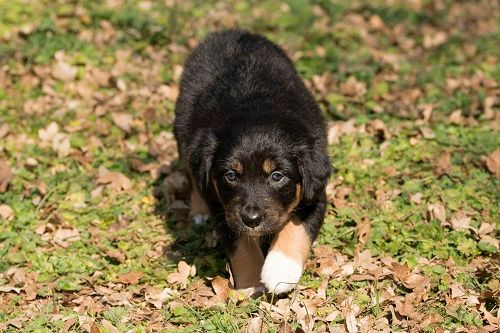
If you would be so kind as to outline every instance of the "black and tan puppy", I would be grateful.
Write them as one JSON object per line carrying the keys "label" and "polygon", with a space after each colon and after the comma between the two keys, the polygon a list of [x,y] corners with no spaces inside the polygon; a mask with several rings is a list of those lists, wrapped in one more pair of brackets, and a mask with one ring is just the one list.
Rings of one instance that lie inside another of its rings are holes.
{"label": "black and tan puppy", "polygon": [[[331,165],[326,151],[327,147],[324,122],[317,105],[283,50],[260,35],[239,30],[231,30],[211,34],[196,48],[186,62],[180,85],[180,93],[176,107],[175,133],[181,158],[187,169],[192,186],[191,203],[191,215],[195,222],[201,222],[211,214],[216,221],[218,232],[228,254],[236,288],[258,288],[264,285],[269,291],[278,293],[287,292],[299,281],[311,244],[316,237],[323,222],[325,211],[325,187],[331,171]],[[260,236],[275,235],[265,258],[260,247]]]}

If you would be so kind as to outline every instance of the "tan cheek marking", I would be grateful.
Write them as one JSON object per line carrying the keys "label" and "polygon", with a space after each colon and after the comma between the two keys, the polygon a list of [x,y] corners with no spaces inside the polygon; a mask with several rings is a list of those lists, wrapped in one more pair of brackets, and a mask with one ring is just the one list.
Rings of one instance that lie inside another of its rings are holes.
{"label": "tan cheek marking", "polygon": [[258,238],[248,237],[242,237],[238,242],[235,250],[230,256],[230,266],[236,289],[242,289],[261,286],[260,277],[262,267],[264,263],[264,257],[260,247]]}
{"label": "tan cheek marking", "polygon": [[232,161],[231,166],[232,170],[236,171],[237,173],[242,174],[243,172],[243,166],[241,162],[237,160],[233,162]]}
{"label": "tan cheek marking", "polygon": [[266,174],[270,174],[275,168],[276,166],[271,160],[267,159],[265,159],[262,165],[263,169]]}
{"label": "tan cheek marking", "polygon": [[304,224],[302,221],[290,220],[283,228],[281,231],[276,234],[270,249],[272,251],[277,251],[282,253],[288,257],[293,259],[303,264],[308,257],[311,245],[311,241]]}
{"label": "tan cheek marking", "polygon": [[301,185],[300,184],[296,184],[296,189],[295,198],[290,205],[287,210],[288,213],[291,213],[298,205],[299,204],[302,197]]}

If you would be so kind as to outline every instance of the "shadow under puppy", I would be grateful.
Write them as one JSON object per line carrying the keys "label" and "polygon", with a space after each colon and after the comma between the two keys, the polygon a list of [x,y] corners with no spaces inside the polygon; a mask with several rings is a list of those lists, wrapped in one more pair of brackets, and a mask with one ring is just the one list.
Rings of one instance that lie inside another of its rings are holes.
{"label": "shadow under puppy", "polygon": [[[261,291],[263,285],[271,292],[281,293],[290,291],[299,280],[312,243],[316,237],[323,222],[326,207],[325,188],[332,167],[326,151],[327,146],[324,120],[316,103],[283,50],[260,35],[240,30],[230,30],[210,34],[193,52],[187,60],[181,80],[180,91],[176,106],[175,133],[181,159],[185,164],[192,186],[190,214],[195,223],[202,223],[210,214],[215,220],[218,233],[228,255],[236,289],[253,288]],[[273,235],[272,243],[265,258],[260,246],[260,236]]]}

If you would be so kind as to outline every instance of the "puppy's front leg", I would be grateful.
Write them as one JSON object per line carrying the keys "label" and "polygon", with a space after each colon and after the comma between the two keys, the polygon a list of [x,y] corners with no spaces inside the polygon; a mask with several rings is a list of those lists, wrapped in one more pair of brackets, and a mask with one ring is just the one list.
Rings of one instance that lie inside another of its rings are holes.
{"label": "puppy's front leg", "polygon": [[311,239],[307,231],[303,222],[299,220],[290,220],[283,228],[280,232],[276,234],[265,260],[261,275],[261,280],[269,291],[278,294],[287,292],[294,288],[300,279],[303,270],[303,266],[308,256],[311,245]]}
{"label": "puppy's front leg", "polygon": [[261,271],[264,261],[264,257],[259,244],[258,238],[242,236],[236,243],[236,245],[229,255],[231,271],[232,273],[236,289],[255,288],[255,292],[259,292],[262,287],[260,280]]}

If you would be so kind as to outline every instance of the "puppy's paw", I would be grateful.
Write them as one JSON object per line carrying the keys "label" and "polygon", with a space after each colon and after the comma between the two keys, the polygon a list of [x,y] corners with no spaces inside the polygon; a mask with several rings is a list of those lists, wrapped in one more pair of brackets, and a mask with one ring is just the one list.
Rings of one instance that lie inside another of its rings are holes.
{"label": "puppy's paw", "polygon": [[276,251],[270,251],[265,260],[261,275],[261,281],[266,287],[269,292],[273,292],[279,294],[288,292],[295,287],[295,285],[299,282],[303,269],[302,264],[280,252]]}
{"label": "puppy's paw", "polygon": [[202,225],[208,220],[209,216],[210,215],[201,214],[196,215],[192,216],[192,220],[194,224],[195,225],[200,226],[198,225]]}

